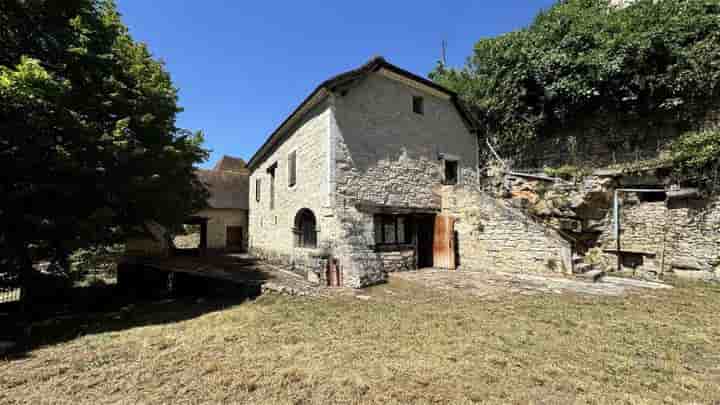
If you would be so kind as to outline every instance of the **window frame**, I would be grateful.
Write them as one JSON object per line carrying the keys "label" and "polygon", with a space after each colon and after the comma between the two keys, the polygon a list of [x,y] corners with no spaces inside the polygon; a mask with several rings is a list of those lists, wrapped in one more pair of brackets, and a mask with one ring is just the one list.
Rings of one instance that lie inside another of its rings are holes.
{"label": "window frame", "polygon": [[[407,215],[377,214],[374,217],[374,222],[375,242],[376,246],[388,246],[409,245],[413,243],[412,220],[411,216]],[[386,241],[386,226],[390,224],[391,222],[394,229],[394,237],[392,241]],[[403,240],[400,240],[400,226],[402,226]],[[401,221],[403,225],[399,225]]]}

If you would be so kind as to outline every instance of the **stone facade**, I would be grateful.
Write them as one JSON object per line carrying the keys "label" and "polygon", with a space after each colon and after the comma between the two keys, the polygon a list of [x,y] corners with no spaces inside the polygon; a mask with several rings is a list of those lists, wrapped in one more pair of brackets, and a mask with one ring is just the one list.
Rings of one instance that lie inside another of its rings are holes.
{"label": "stone facade", "polygon": [[[250,190],[249,241],[250,251],[259,257],[274,263],[286,265],[294,269],[309,267],[308,261],[313,249],[299,248],[295,246],[295,217],[301,209],[308,209],[313,212],[316,220],[319,241],[333,240],[334,219],[333,214],[328,208],[329,127],[331,114],[330,104],[323,102],[308,112],[298,124],[290,130],[292,134],[280,145],[257,167],[252,172],[250,178]],[[291,151],[296,153],[296,165],[297,175],[296,184],[291,187],[289,179],[289,158]],[[273,208],[271,208],[271,195],[270,184],[273,179],[267,169],[276,164],[275,172]],[[260,180],[260,190],[256,189]]]}
{"label": "stone facade", "polygon": [[[669,272],[681,276],[705,279],[720,279],[720,196],[709,199],[687,200],[674,200],[655,202],[640,202],[638,194],[630,193],[623,198],[621,212],[621,229],[620,246],[622,251],[637,252],[636,254],[626,254],[621,261],[622,270],[632,272],[638,275],[655,277]],[[599,239],[599,247],[608,250],[615,250],[618,245],[610,223]],[[616,269],[618,258],[614,255],[603,255],[603,265],[609,269]]]}
{"label": "stone facade", "polygon": [[210,249],[227,249],[227,228],[231,226],[243,227],[243,243],[242,250],[246,250],[248,245],[248,211],[236,209],[215,209],[211,208],[198,212],[197,216],[208,218],[207,227],[207,247]]}
{"label": "stone facade", "polygon": [[[376,73],[365,78],[363,82],[343,96],[334,97],[334,120],[331,134],[335,148],[335,190],[333,202],[338,222],[338,237],[334,249],[339,253],[346,283],[351,286],[363,286],[384,280],[387,272],[416,268],[414,253],[407,246],[375,247],[375,210],[371,207],[390,207],[412,213],[418,210],[440,212],[444,173],[442,157],[457,159],[460,176],[458,180],[461,184],[477,182],[477,141],[448,97],[409,85],[381,73]],[[413,96],[424,98],[424,114],[418,114],[412,111]]]}
{"label": "stone facade", "polygon": [[460,269],[472,271],[503,270],[529,272],[549,272],[572,273],[572,244],[559,233],[533,218],[524,211],[514,207],[507,201],[497,199],[475,186],[456,187],[445,194],[443,201],[443,212],[456,217],[457,246],[460,259]]}
{"label": "stone facade", "polygon": [[[572,264],[575,270],[589,270],[620,271],[651,278],[672,274],[700,279],[718,279],[720,260],[720,196],[707,197],[690,188],[685,193],[668,191],[667,178],[652,170],[644,173],[619,173],[585,177],[581,183],[555,182],[551,179],[539,180],[517,176],[509,184],[510,190],[504,195],[507,201],[516,206],[523,207],[522,211],[534,217],[546,227],[561,229],[575,241],[574,249],[580,262]],[[617,189],[619,198],[620,236],[619,252],[614,230],[614,194]],[[622,190],[656,189],[649,193]]]}

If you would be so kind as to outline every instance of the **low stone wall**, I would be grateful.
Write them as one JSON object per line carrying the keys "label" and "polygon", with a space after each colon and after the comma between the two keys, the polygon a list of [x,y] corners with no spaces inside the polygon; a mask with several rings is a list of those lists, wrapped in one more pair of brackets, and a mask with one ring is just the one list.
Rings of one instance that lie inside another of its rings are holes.
{"label": "low stone wall", "polygon": [[527,272],[540,272],[544,271],[568,273],[572,271],[572,245],[557,232],[537,222],[521,210],[511,207],[507,201],[493,198],[475,186],[456,187],[443,197],[443,213],[457,218],[456,227],[460,269],[464,271],[480,271],[493,270]]}
{"label": "low stone wall", "polygon": [[295,273],[310,281],[320,284],[323,284],[326,280],[326,273],[328,258],[318,257],[315,249],[306,249],[296,248],[292,255],[281,253],[275,251],[256,248],[251,248],[250,253],[259,259],[269,264],[278,266]]}
{"label": "low stone wall", "polygon": [[403,245],[404,246],[381,247],[383,246],[377,248],[379,257],[384,271],[389,273],[416,270],[417,268],[415,249],[415,245]]}

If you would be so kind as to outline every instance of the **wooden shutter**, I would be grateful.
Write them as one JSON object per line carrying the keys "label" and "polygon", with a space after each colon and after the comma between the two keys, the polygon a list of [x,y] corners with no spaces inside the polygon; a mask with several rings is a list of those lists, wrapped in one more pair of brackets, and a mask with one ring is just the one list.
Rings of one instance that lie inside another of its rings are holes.
{"label": "wooden shutter", "polygon": [[437,268],[454,270],[456,267],[454,243],[454,227],[455,219],[451,217],[442,215],[436,216],[435,225],[433,245],[433,267]]}
{"label": "wooden shutter", "polygon": [[288,166],[289,176],[288,174],[289,180],[289,186],[294,186],[296,183],[296,179],[297,175],[296,170],[296,151],[292,151],[294,152],[291,152],[288,158]]}

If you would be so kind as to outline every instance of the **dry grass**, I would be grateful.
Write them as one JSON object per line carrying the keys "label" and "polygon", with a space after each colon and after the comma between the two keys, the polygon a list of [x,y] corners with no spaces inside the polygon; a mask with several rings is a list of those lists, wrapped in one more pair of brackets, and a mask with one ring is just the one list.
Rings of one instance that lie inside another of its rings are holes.
{"label": "dry grass", "polygon": [[272,295],[213,312],[211,303],[177,302],[141,306],[109,319],[83,326],[86,335],[33,350],[24,358],[0,363],[0,403],[249,403],[258,404],[365,403],[630,403],[712,403],[720,398],[720,286],[695,285],[621,299],[591,299],[569,296],[510,297],[501,301],[488,302],[455,293],[437,293],[398,280],[369,290],[370,300],[345,297],[330,299],[295,299]]}

